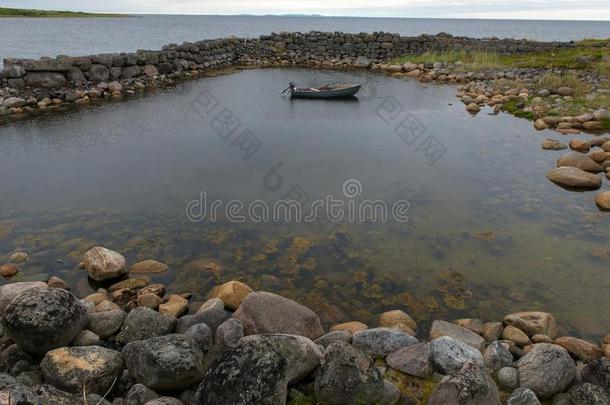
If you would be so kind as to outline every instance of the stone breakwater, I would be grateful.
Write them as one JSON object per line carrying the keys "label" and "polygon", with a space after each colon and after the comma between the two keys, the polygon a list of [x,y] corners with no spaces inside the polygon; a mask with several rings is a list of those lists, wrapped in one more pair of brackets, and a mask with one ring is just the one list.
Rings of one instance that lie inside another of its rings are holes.
{"label": "stone breakwater", "polygon": [[[107,287],[78,300],[63,281],[54,276],[46,282],[25,282],[6,284],[0,288],[0,315],[3,321],[0,354],[0,403],[152,405],[207,404],[460,404],[540,404],[540,400],[555,404],[610,404],[610,333],[600,344],[560,334],[556,319],[549,313],[534,311],[508,314],[501,320],[485,322],[476,318],[434,322],[425,332],[412,317],[400,308],[379,314],[374,327],[355,321],[335,325],[325,331],[317,314],[301,304],[270,292],[256,291],[236,280],[217,285],[208,293],[206,302],[195,304],[188,292],[168,294],[164,285],[151,282],[149,275],[167,271],[167,265],[154,260],[139,261],[129,268],[122,254],[97,246],[84,254],[82,266],[93,280],[106,283]],[[14,261],[28,257],[23,253],[17,253]]]}
{"label": "stone breakwater", "polygon": [[307,33],[279,33],[252,39],[229,38],[203,41],[179,45],[171,44],[158,51],[142,50],[132,53],[108,54],[74,57],[67,56],[47,57],[31,60],[9,58],[4,60],[4,68],[0,74],[0,83],[4,89],[0,94],[0,115],[20,114],[53,107],[63,103],[87,103],[92,99],[128,95],[146,87],[155,87],[161,84],[200,75],[210,70],[235,66],[258,66],[369,67],[388,59],[404,55],[457,50],[487,51],[502,54],[512,54],[547,51],[576,45],[564,42],[540,42],[510,39],[454,37],[448,34],[428,35],[409,37],[384,32],[355,34],[339,33],[311,32]]}

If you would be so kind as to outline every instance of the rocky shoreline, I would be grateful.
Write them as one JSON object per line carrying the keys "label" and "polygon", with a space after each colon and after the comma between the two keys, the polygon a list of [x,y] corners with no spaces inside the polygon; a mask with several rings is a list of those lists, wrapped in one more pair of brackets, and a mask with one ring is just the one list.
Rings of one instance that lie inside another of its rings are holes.
{"label": "rocky shoreline", "polygon": [[[92,280],[108,286],[80,299],[74,296],[63,281],[54,276],[46,282],[19,282],[0,286],[0,314],[2,321],[0,364],[0,403],[153,405],[208,404],[509,404],[606,404],[610,404],[610,333],[599,344],[569,336],[560,336],[555,318],[549,313],[536,311],[507,314],[502,320],[484,322],[478,319],[435,320],[429,330],[423,330],[411,316],[399,308],[379,314],[375,326],[353,320],[324,329],[317,314],[301,304],[270,292],[256,291],[237,279],[213,287],[202,305],[191,304],[189,292],[168,293],[164,285],[152,283],[146,275],[166,271],[168,266],[154,260],[140,261],[129,268],[122,254],[97,246],[83,255],[82,266]],[[19,252],[10,257],[16,263],[27,259],[27,254]]]}

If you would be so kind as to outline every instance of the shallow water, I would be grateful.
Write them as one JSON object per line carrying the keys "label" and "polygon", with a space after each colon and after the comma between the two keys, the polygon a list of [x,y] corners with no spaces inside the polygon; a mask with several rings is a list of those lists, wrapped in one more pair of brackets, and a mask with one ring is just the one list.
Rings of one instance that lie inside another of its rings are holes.
{"label": "shallow water", "polygon": [[[291,296],[314,308],[327,323],[355,319],[373,322],[373,315],[388,309],[402,308],[424,323],[435,318],[479,317],[493,321],[512,311],[538,309],[552,312],[565,332],[596,338],[610,331],[609,217],[595,209],[594,193],[572,193],[555,186],[543,177],[562,152],[542,151],[539,144],[546,137],[564,137],[553,132],[534,132],[530,123],[504,114],[468,116],[451,86],[428,86],[365,72],[269,69],[240,71],[234,74],[185,83],[152,96],[0,126],[0,262],[16,250],[25,250],[32,256],[15,280],[46,279],[51,273],[66,279],[80,295],[94,290],[77,266],[85,250],[98,244],[124,253],[130,264],[150,257],[170,264],[171,272],[153,277],[178,292],[193,292],[201,300],[215,283],[238,277],[255,287]],[[342,221],[338,224],[229,222],[225,217],[197,222],[187,219],[186,204],[199,200],[202,190],[210,200],[268,201],[306,196],[310,201],[330,195],[347,201],[382,200],[386,202],[409,201],[408,222]],[[321,101],[291,100],[278,94],[291,79],[305,86],[339,81],[365,83],[357,101]],[[395,132],[397,123],[407,117],[421,124],[421,137],[409,144]],[[261,142],[250,156],[235,141],[245,128]],[[446,151],[433,163],[420,144],[432,135]],[[216,117],[223,110],[241,125],[228,136]],[[357,196],[343,194],[346,180],[357,180],[361,189]],[[396,120],[389,120],[388,102],[400,103]],[[205,258],[204,267],[188,263]]]}
{"label": "shallow water", "polygon": [[246,37],[255,37],[273,32],[289,31],[370,32],[384,31],[410,36],[445,32],[455,35],[479,37],[522,38],[547,41],[554,40],[563,41],[610,37],[610,21],[494,20],[410,18],[297,17],[273,16],[213,16],[163,15],[143,15],[131,18],[0,18],[0,61],[6,57],[37,58],[42,56],[69,55],[77,56],[107,52],[133,52],[139,49],[158,49],[172,42],[178,43],[231,36]]}

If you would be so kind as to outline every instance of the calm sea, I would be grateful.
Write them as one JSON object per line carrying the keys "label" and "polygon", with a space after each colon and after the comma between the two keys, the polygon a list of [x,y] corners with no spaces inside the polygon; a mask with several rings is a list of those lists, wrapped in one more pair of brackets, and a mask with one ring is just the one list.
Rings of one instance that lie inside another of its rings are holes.
{"label": "calm sea", "polygon": [[327,31],[362,32],[387,31],[404,35],[434,34],[439,32],[476,37],[506,37],[542,40],[577,40],[585,38],[610,38],[610,22],[596,21],[554,21],[439,19],[324,17],[244,16],[199,16],[147,15],[129,18],[59,19],[0,18],[0,58],[54,56],[58,54],[79,55],[108,52],[134,51],[138,49],[158,49],[165,44],[230,36],[254,37],[276,31],[308,31],[312,30]]}

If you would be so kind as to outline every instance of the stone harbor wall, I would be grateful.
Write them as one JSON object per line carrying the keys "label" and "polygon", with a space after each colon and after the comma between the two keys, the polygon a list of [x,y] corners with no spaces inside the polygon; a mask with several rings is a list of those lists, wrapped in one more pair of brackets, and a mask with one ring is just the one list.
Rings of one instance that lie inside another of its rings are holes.
{"label": "stone harbor wall", "polygon": [[274,65],[299,65],[304,66],[321,64],[343,66],[365,67],[400,55],[455,50],[471,50],[495,52],[502,54],[511,54],[542,51],[574,46],[567,42],[540,42],[510,39],[479,39],[464,37],[456,37],[446,34],[407,37],[389,33],[365,33],[357,34],[317,32],[303,33],[282,33],[262,36],[256,39],[229,38],[203,41],[179,45],[171,44],[158,51],[140,50],[134,53],[104,54],[77,57],[59,56],[52,58],[46,57],[36,60],[14,59],[4,59],[4,68],[0,74],[1,86],[21,90],[27,88],[54,90],[66,87],[81,87],[89,83],[98,83],[146,77],[150,78],[179,72],[239,65],[269,66]]}

